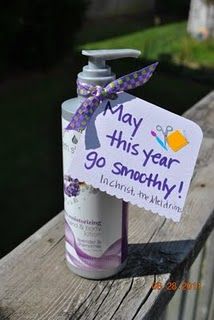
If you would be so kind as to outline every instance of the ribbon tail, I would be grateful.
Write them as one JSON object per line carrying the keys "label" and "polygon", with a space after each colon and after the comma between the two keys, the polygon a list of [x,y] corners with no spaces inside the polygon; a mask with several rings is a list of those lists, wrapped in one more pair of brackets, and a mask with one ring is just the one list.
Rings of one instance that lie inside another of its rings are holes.
{"label": "ribbon tail", "polygon": [[89,98],[85,99],[83,103],[80,106],[72,117],[69,123],[65,129],[68,130],[70,130],[81,131],[85,129],[87,125],[87,123],[91,117],[95,110],[99,105],[101,101],[101,96],[90,96]]}
{"label": "ribbon tail", "polygon": [[153,74],[159,62],[156,62],[139,70],[131,73],[127,75],[121,77],[108,84],[106,88],[106,91],[111,94],[112,93],[134,89],[144,84],[149,81],[149,80]]}

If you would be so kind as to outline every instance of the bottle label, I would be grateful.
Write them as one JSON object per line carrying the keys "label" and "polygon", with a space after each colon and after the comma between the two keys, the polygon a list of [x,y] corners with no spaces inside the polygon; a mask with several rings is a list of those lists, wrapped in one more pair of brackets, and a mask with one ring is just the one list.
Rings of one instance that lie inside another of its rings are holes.
{"label": "bottle label", "polygon": [[64,191],[65,225],[66,257],[69,263],[84,270],[105,270],[118,267],[125,259],[127,255],[127,205],[121,201],[81,182],[78,184],[69,174],[72,163],[72,159],[74,155],[81,133],[72,130],[66,131],[65,129],[69,122],[62,118],[63,150]]}

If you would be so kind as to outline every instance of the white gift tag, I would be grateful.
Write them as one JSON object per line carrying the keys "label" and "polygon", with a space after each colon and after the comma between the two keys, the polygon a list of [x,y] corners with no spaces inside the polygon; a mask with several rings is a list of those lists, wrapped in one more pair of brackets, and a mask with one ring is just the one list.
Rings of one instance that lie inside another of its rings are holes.
{"label": "white gift tag", "polygon": [[105,100],[97,109],[90,120],[78,144],[70,169],[70,175],[118,198],[133,204],[179,222],[181,216],[200,146],[202,139],[202,132],[199,126],[191,121],[131,95],[126,93],[119,93],[117,100]]}

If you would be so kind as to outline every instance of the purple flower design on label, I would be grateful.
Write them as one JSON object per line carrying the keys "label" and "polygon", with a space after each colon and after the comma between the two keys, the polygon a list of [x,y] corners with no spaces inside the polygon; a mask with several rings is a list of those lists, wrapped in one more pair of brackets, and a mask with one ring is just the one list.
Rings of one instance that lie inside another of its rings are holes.
{"label": "purple flower design on label", "polygon": [[80,186],[79,181],[78,179],[74,179],[67,175],[65,175],[64,178],[64,193],[69,197],[73,197],[71,196],[75,197],[79,195],[80,191]]}

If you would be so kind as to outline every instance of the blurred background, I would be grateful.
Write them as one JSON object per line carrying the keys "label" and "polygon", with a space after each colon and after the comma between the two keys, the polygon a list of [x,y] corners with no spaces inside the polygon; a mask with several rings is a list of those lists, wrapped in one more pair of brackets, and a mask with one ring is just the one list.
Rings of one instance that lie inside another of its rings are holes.
{"label": "blurred background", "polygon": [[61,150],[61,102],[76,95],[76,75],[86,63],[86,59],[81,55],[81,49],[128,48],[135,48],[143,51],[140,60],[126,59],[109,62],[118,77],[157,60],[161,63],[149,84],[130,92],[144,99],[176,113],[181,114],[213,89],[214,79],[214,0],[109,0],[105,2],[100,0],[30,0],[3,1],[0,16],[0,45],[0,79],[1,125],[3,134],[1,164],[1,207],[0,240],[0,256],[3,256],[63,209],[62,159]]}

